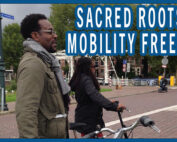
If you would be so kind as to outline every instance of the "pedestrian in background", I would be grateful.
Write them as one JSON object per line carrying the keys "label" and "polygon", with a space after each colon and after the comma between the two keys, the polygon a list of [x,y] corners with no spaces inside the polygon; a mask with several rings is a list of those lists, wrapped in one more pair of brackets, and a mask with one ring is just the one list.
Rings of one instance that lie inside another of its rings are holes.
{"label": "pedestrian in background", "polygon": [[107,110],[113,111],[117,111],[120,109],[125,109],[125,106],[122,105],[115,102],[112,102],[105,98],[99,91],[100,91],[100,87],[97,80],[95,76],[95,66],[91,59],[87,57],[82,57],[78,59],[75,70],[74,74],[69,84],[71,86],[71,90],[75,92],[75,97],[77,102],[77,106],[75,112],[75,122],[85,123],[88,125],[87,126],[81,129],[80,132],[83,136],[88,133],[92,132],[98,129],[98,128],[102,128],[106,126],[105,125],[102,116],[103,115],[102,108],[104,108]]}
{"label": "pedestrian in background", "polygon": [[57,44],[57,36],[55,32],[51,23],[47,19],[45,15],[39,14],[30,14],[25,17],[21,23],[21,32],[25,40],[23,43],[24,49],[24,54],[21,60],[18,68],[17,79],[17,89],[16,112],[16,117],[18,128],[20,138],[66,138],[68,134],[67,123],[67,112],[69,100],[68,97],[68,92],[70,91],[70,87],[66,83],[63,78],[61,69],[58,60],[50,53],[56,52]]}

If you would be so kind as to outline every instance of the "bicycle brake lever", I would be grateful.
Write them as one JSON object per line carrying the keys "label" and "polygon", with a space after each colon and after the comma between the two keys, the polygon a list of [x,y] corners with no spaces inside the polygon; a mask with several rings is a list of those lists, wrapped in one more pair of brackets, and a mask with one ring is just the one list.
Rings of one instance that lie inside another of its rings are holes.
{"label": "bicycle brake lever", "polygon": [[[120,108],[119,111],[121,113],[125,110],[122,108]],[[131,112],[130,109],[126,108],[125,109],[126,111]]]}
{"label": "bicycle brake lever", "polygon": [[160,133],[161,131],[157,126],[153,125],[150,126],[150,127],[157,132]]}
{"label": "bicycle brake lever", "polygon": [[125,110],[129,112],[131,112],[131,110],[127,108]]}

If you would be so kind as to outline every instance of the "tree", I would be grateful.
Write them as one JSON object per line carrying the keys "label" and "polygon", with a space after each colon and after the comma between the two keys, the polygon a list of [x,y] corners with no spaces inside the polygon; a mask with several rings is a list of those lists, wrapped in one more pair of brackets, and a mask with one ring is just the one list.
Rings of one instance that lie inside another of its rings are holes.
{"label": "tree", "polygon": [[62,50],[60,49],[65,49],[65,34],[67,31],[71,31],[76,30],[74,26],[75,16],[75,9],[76,5],[74,4],[52,4],[51,7],[51,15],[49,19],[57,33],[58,37],[57,40],[58,38],[58,45],[57,49]]}
{"label": "tree", "polygon": [[161,56],[149,56],[148,60],[149,60],[148,64],[149,63],[151,67],[151,70],[148,76],[151,77],[158,77],[158,76],[163,74],[163,70],[161,61],[163,57]]}
{"label": "tree", "polygon": [[117,72],[118,77],[122,77],[124,74],[122,70],[123,64],[123,60],[120,56],[116,56],[116,62],[115,69]]}
{"label": "tree", "polygon": [[148,78],[148,57],[146,55],[143,60],[142,58],[142,60],[143,68],[142,73],[146,79],[147,76]]}
{"label": "tree", "polygon": [[2,38],[3,42],[2,41],[3,45],[3,52],[5,64],[5,67],[8,69],[10,69],[11,65],[13,67],[15,74],[17,71],[18,65],[21,57],[23,53],[23,48],[22,46],[23,38],[20,33],[20,26],[16,23],[12,23],[14,24],[10,24],[4,27],[3,34],[3,40]]}
{"label": "tree", "polygon": [[[58,45],[57,49],[62,50],[60,49],[65,49],[65,33],[68,31],[77,31],[74,24],[75,20],[75,7],[78,5],[74,4],[52,4],[51,7],[51,15],[49,20],[53,25],[55,30],[56,30],[58,37]],[[161,62],[162,56],[151,56],[147,55],[144,57],[143,64],[143,71],[144,77],[156,77],[161,74],[163,73],[163,68],[160,66],[162,65]],[[135,46],[135,55],[133,56],[136,60],[137,61],[141,60],[140,49],[140,32],[143,30],[138,30],[136,25],[137,23],[137,18],[136,9],[137,5],[135,4],[129,4],[129,6],[131,6],[133,13],[133,24],[130,30],[131,31],[135,31],[137,32],[137,36]],[[177,58],[175,57],[169,57],[169,61],[170,61],[168,65],[167,72],[170,74],[174,74],[176,70],[176,75],[177,73],[176,64]],[[115,68],[118,73],[118,76],[122,76],[124,74],[122,71],[122,65],[121,60],[125,58],[125,59],[129,57],[128,56],[127,54],[126,57],[121,57],[121,58],[118,56],[116,57],[117,63]],[[151,67],[151,71],[149,73],[148,70],[149,65]],[[157,27],[154,31],[159,32],[159,30]],[[116,30],[108,30],[110,33]],[[100,4],[103,6],[104,6],[104,4]],[[148,30],[146,31],[150,31],[152,30]],[[159,6],[157,5],[156,5],[157,7]],[[88,31],[86,30],[85,30],[86,32]],[[87,5],[82,5],[85,6]],[[95,6],[94,4],[93,7]]]}
{"label": "tree", "polygon": [[168,61],[167,68],[167,72],[168,76],[171,75],[176,75],[176,80],[177,78],[177,63],[176,65],[177,61],[177,57],[175,56],[168,56]]}

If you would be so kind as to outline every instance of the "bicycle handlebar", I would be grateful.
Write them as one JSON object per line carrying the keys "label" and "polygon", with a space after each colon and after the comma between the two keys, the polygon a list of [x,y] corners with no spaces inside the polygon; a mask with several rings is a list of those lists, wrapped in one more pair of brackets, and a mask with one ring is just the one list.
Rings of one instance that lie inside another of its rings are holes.
{"label": "bicycle handlebar", "polygon": [[124,134],[125,133],[129,131],[134,129],[135,128],[140,124],[145,127],[149,126],[150,127],[157,132],[160,133],[159,127],[158,129],[155,125],[155,122],[152,120],[147,116],[143,116],[141,117],[130,126],[128,127],[124,127],[115,131],[109,128],[103,128],[99,131],[95,131],[88,134],[83,137],[84,138],[89,138],[93,137],[99,133],[104,132],[109,132],[110,134],[114,134],[114,137],[112,138],[122,138],[122,137]]}
{"label": "bicycle handlebar", "polygon": [[157,132],[160,133],[160,129],[159,129],[155,126],[155,122],[152,120],[147,116],[143,116],[141,117],[135,122],[130,126],[129,127],[125,127],[120,129],[119,130],[116,134],[115,132],[114,138],[122,138],[123,134],[131,130],[132,130],[138,126],[138,124],[140,124],[144,126],[145,127],[149,126],[150,127]]}
{"label": "bicycle handlebar", "polygon": [[150,119],[150,118],[146,116],[142,116],[140,119],[141,124],[145,127],[153,125],[155,125],[155,122]]}
{"label": "bicycle handlebar", "polygon": [[160,129],[159,128],[155,126],[155,122],[148,117],[146,116],[142,116],[140,119],[141,124],[145,127],[149,126],[150,127],[157,132],[160,133]]}

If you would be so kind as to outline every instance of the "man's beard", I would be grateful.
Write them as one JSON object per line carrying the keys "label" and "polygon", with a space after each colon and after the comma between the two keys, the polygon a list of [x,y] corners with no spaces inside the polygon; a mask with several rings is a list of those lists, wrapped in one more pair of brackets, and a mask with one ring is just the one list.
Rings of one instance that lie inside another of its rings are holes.
{"label": "man's beard", "polygon": [[49,48],[48,52],[51,53],[55,53],[57,51],[51,47],[52,48]]}

